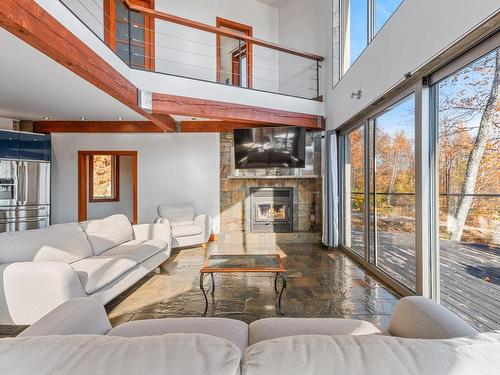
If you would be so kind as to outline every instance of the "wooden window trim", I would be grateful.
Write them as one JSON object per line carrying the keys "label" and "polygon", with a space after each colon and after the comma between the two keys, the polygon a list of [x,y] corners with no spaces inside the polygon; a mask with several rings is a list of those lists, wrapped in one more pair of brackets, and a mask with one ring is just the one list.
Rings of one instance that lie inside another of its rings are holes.
{"label": "wooden window trim", "polygon": [[[230,20],[218,17],[216,19],[216,25],[218,28],[223,27],[229,28],[233,30],[239,31],[250,37],[253,37],[253,30],[252,26],[247,25]],[[246,46],[245,47],[247,58],[247,88],[252,88],[253,84],[252,85],[253,51],[253,47],[251,43],[245,42]],[[217,34],[216,41],[216,66],[217,82],[221,83],[221,68],[222,64],[221,45],[221,35]],[[234,77],[234,71],[233,69],[232,77],[232,82],[235,82],[235,78],[237,79],[238,85],[240,81],[239,72],[237,75],[238,77]],[[235,69],[234,55],[232,58],[232,65]],[[239,61],[238,66],[239,68]]]}
{"label": "wooden window trim", "polygon": [[87,169],[87,160],[89,155],[109,155],[132,156],[132,211],[133,219],[132,224],[138,223],[138,183],[137,179],[138,167],[138,155],[137,151],[78,151],[78,221],[83,221],[87,220],[87,193],[88,185],[87,180],[88,176]]}
{"label": "wooden window trim", "polygon": [[[112,181],[113,197],[109,198],[95,198],[93,194],[93,188],[94,182],[93,178],[94,174],[94,155],[89,155],[88,163],[89,183],[89,203],[95,203],[116,202],[120,201],[120,155],[108,155],[112,157],[112,163],[111,168],[113,169],[112,173],[113,173]],[[107,155],[101,155],[104,156],[109,156]]]}
{"label": "wooden window trim", "polygon": [[[104,16],[104,42],[115,52],[117,48],[116,31],[116,9],[114,0],[104,0],[103,8]],[[155,71],[155,17],[153,17],[142,14],[144,18],[144,25],[145,31],[144,35],[145,53],[145,64],[144,69],[146,70]],[[129,0],[130,4],[143,7],[154,10],[155,8],[155,0]]]}

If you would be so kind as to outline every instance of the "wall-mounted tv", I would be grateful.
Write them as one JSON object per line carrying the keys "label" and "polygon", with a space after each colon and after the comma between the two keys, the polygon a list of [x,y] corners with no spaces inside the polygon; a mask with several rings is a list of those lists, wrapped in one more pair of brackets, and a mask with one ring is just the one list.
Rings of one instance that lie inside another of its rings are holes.
{"label": "wall-mounted tv", "polygon": [[234,129],[234,146],[235,168],[240,169],[267,168],[305,168],[305,141],[306,129],[302,127],[261,127],[263,128]]}

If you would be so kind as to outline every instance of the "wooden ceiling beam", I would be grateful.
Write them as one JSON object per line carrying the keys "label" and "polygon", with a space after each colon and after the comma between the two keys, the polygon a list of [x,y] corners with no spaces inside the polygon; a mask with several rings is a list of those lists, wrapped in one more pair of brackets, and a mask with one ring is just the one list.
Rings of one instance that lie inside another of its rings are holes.
{"label": "wooden ceiling beam", "polygon": [[[165,132],[150,121],[33,121],[34,131],[38,133],[160,133]],[[242,128],[268,127],[273,125],[262,123],[247,123],[228,121],[182,121],[177,131],[190,133],[193,132],[230,132],[235,129]]]}
{"label": "wooden ceiling beam", "polygon": [[0,8],[0,26],[6,30],[59,63],[74,73],[140,114],[164,130],[173,130],[173,118],[168,119],[165,115],[158,117],[140,108],[137,103],[137,88],[117,71],[108,63],[66,28],[33,0],[2,0]]}
{"label": "wooden ceiling beam", "polygon": [[322,116],[258,107],[239,104],[202,99],[165,94],[153,93],[153,111],[156,113],[164,113],[174,115],[181,115],[214,119],[227,121],[263,124],[287,126],[301,126],[317,130],[324,128],[324,120]]}

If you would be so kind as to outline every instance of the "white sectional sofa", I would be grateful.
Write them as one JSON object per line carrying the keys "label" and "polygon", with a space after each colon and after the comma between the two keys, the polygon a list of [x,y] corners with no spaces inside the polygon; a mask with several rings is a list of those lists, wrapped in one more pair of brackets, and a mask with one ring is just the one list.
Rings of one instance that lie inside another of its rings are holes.
{"label": "white sectional sofa", "polygon": [[169,257],[171,249],[171,235],[170,226],[162,224],[149,224],[131,225],[127,217],[123,215],[114,215],[104,219],[75,223],[57,224],[44,229],[21,232],[0,233],[0,324],[31,324],[65,301],[78,297],[93,296],[100,304],[105,304],[131,286],[162,263]]}
{"label": "white sectional sofa", "polygon": [[112,329],[102,305],[90,298],[81,298],[65,302],[15,338],[0,340],[0,373],[4,375],[33,374],[94,374],[125,375],[129,374],[210,375],[233,375],[241,373],[245,375],[316,375],[331,374],[354,375],[418,375],[480,375],[497,373],[500,366],[500,332],[480,333],[443,307],[423,297],[408,297],[398,301],[388,329],[382,329],[368,322],[348,319],[316,319],[284,318],[262,319],[248,325],[240,321],[222,318],[178,318],[127,322]]}

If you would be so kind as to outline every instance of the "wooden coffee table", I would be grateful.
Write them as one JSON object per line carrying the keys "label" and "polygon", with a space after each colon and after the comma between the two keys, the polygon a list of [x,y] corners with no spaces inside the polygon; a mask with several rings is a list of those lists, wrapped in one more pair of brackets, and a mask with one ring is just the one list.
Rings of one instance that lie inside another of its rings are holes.
{"label": "wooden coffee table", "polygon": [[286,287],[286,272],[279,254],[226,254],[224,255],[210,255],[203,264],[200,270],[200,289],[202,290],[205,300],[205,309],[203,315],[205,317],[208,309],[208,302],[207,293],[204,288],[204,280],[206,276],[210,274],[211,278],[211,295],[214,296],[215,286],[214,273],[253,273],[258,272],[265,273],[267,272],[275,274],[274,281],[274,289],[278,295],[278,276],[282,281],[282,286],[277,299],[277,309],[279,314],[283,315],[281,309],[281,300],[283,292]]}

